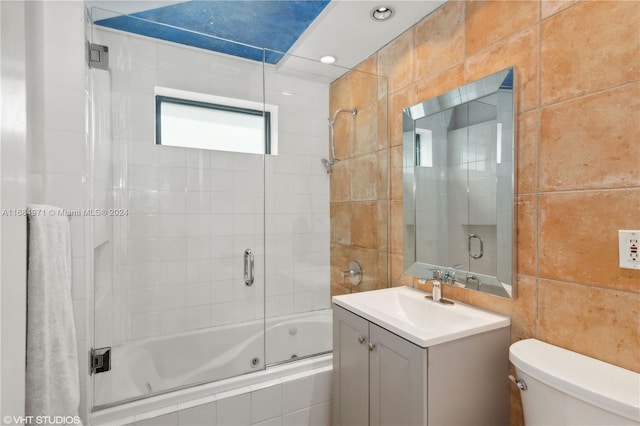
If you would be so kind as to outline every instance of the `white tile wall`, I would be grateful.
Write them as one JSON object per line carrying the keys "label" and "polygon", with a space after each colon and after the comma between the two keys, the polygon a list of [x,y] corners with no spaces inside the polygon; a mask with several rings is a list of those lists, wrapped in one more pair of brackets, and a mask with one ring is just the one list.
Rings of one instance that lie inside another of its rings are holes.
{"label": "white tile wall", "polygon": [[[327,151],[328,86],[278,74],[273,66],[265,68],[266,96],[263,100],[263,72],[262,65],[106,30],[96,29],[96,42],[109,46],[111,64],[113,140],[112,163],[116,205],[129,209],[129,217],[113,220],[114,276],[114,303],[104,305],[114,310],[116,322],[110,335],[117,341],[140,338],[253,319],[329,307],[329,182],[320,161]],[[264,156],[154,146],[154,105],[153,90],[155,85],[277,104],[279,109],[278,155]],[[247,247],[255,252],[257,284],[248,289],[243,284],[242,254]],[[284,90],[297,96],[282,95]]]}
{"label": "white tile wall", "polygon": [[[27,122],[29,133],[27,144],[28,191],[27,202],[34,203],[52,204],[66,209],[79,211],[88,206],[87,199],[90,170],[87,166],[89,129],[86,123],[86,113],[90,100],[86,77],[85,50],[84,6],[82,2],[64,1],[28,2],[23,5],[27,27],[27,47],[29,72],[27,76],[28,97]],[[91,219],[80,216],[71,220],[71,239],[73,263],[72,292],[78,349],[81,395],[80,415],[86,419],[88,385],[86,363],[86,356],[91,328],[87,307],[87,303],[91,296],[88,286],[89,260],[86,241],[88,235],[86,231]]]}

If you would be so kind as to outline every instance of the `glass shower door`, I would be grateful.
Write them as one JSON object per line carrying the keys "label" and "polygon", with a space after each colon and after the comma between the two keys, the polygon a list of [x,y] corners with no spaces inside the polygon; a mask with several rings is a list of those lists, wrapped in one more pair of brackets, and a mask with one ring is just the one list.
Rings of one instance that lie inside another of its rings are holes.
{"label": "glass shower door", "polygon": [[[94,250],[94,349],[110,348],[109,356],[95,359],[93,410],[177,389],[259,370],[265,368],[264,303],[264,186],[265,154],[227,151],[158,145],[158,95],[190,101],[192,105],[227,103],[233,108],[249,110],[266,120],[264,105],[264,61],[234,58],[106,28],[122,20],[133,19],[146,28],[159,24],[92,8],[92,43],[108,46],[110,70],[92,69],[92,156],[90,178],[93,206],[115,214],[94,218],[92,243]],[[209,129],[210,138],[219,140],[225,137]],[[178,111],[172,118],[190,121]],[[255,49],[256,58],[264,58],[263,50]],[[184,140],[196,139],[184,131]],[[111,369],[105,371],[108,357]],[[201,127],[193,131],[202,134]]]}

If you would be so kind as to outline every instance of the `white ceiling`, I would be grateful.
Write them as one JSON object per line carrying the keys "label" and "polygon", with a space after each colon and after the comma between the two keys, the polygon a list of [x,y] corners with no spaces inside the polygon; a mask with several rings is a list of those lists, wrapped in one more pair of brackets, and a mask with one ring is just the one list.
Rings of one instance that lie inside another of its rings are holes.
{"label": "white ceiling", "polygon": [[[277,66],[281,71],[303,75],[313,75],[316,79],[327,82],[331,82],[364,60],[443,4],[446,0],[332,0],[290,49],[287,56],[280,61]],[[127,14],[178,3],[181,1],[143,0],[124,1],[120,0],[87,0],[87,4],[115,12]],[[380,6],[389,6],[395,10],[392,18],[386,21],[374,21],[371,17],[372,10]],[[319,58],[325,55],[331,55],[337,58],[334,66],[320,63]]]}
{"label": "white ceiling", "polygon": [[[337,58],[335,65],[349,69],[357,65],[394,39],[441,5],[445,3],[445,0],[415,0],[411,1],[401,0],[333,0],[307,29],[289,51],[290,55],[316,60],[325,55],[331,55]],[[393,17],[386,21],[375,21],[371,17],[372,10],[380,6],[391,6],[394,10]],[[279,65],[285,69],[291,58],[284,58]],[[332,75],[329,71],[318,71],[323,74]]]}

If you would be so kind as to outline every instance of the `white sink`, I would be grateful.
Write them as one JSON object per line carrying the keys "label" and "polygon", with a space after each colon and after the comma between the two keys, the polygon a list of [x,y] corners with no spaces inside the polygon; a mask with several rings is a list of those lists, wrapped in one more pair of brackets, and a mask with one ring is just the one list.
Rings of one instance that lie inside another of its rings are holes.
{"label": "white sink", "polygon": [[332,297],[333,303],[346,309],[400,336],[421,347],[427,347],[510,325],[510,318],[489,312],[457,302],[453,305],[446,305],[425,299],[427,293],[407,287],[396,287],[379,290]]}

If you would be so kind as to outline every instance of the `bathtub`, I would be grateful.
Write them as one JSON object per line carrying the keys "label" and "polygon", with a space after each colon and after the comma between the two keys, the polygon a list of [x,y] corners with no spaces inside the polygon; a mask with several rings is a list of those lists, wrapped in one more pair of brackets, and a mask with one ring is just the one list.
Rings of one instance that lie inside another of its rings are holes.
{"label": "bathtub", "polygon": [[[214,403],[229,397],[287,383],[320,374],[324,379],[314,381],[320,383],[330,380],[332,333],[332,310],[326,310],[269,318],[265,321],[254,321],[216,327],[163,337],[147,339],[112,347],[112,368],[110,372],[97,374],[94,379],[94,411],[91,424],[125,424],[161,415],[169,415],[186,407]],[[328,389],[323,391],[314,390],[317,395],[331,393]],[[327,403],[316,399],[317,404]]]}

